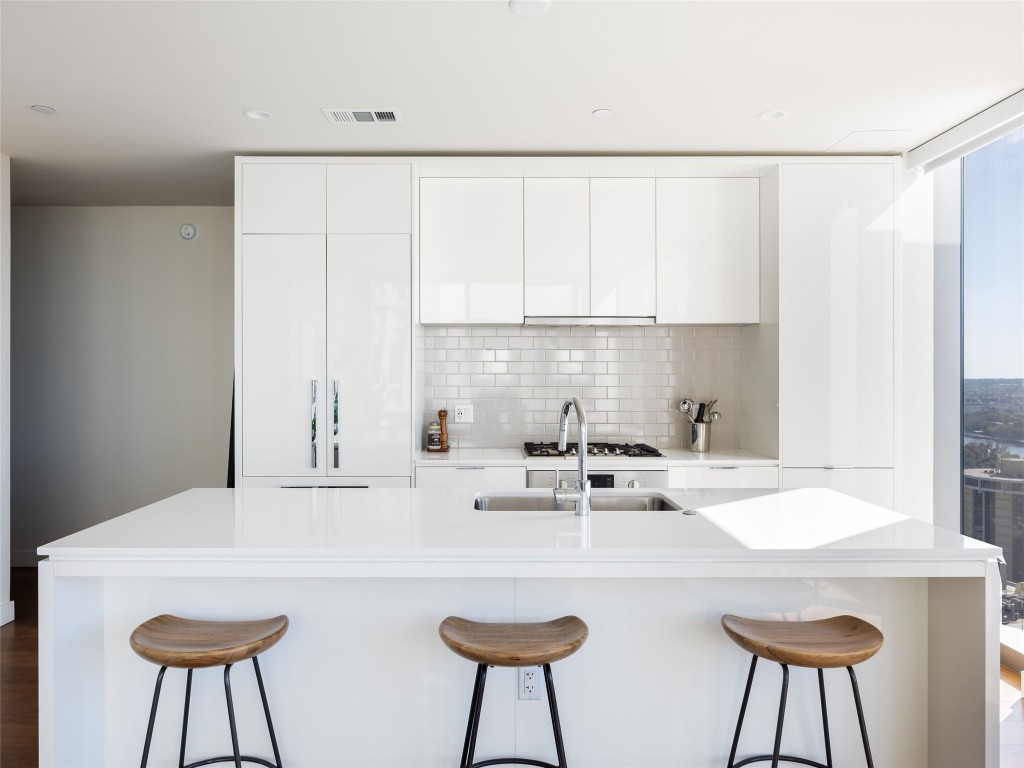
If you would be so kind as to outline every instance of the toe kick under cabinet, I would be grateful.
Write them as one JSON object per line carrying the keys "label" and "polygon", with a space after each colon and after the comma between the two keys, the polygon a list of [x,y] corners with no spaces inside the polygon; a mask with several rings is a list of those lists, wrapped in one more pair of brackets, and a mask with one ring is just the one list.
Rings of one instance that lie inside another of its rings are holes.
{"label": "toe kick under cabinet", "polygon": [[[237,178],[240,231],[236,233],[236,395],[236,466],[242,485],[268,485],[408,486],[411,475],[411,298],[410,165],[337,165],[296,162],[256,162],[240,157]],[[326,207],[318,216],[287,216],[295,198]]]}

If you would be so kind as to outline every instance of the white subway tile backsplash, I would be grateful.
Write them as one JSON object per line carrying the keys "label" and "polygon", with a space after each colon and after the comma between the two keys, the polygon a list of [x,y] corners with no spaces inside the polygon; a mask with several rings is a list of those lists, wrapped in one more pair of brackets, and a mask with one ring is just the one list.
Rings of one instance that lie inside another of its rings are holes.
{"label": "white subway tile backsplash", "polygon": [[742,329],[734,327],[592,326],[423,326],[417,362],[425,423],[436,419],[437,410],[444,407],[452,412],[456,403],[473,403],[476,411],[475,423],[455,425],[449,418],[450,443],[455,447],[515,447],[528,440],[554,440],[557,435],[557,412],[566,396],[582,397],[595,439],[643,441],[660,448],[682,447],[687,425],[673,408],[685,396],[701,402],[718,397],[722,420],[715,425],[714,446],[722,448],[737,447],[740,435],[738,394],[744,355]]}

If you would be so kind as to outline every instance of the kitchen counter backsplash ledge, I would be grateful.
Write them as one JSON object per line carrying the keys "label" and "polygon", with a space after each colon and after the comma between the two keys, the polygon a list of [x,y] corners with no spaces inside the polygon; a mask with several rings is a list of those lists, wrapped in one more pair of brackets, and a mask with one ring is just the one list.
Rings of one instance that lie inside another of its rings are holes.
{"label": "kitchen counter backsplash ledge", "polygon": [[682,448],[686,424],[674,406],[684,397],[705,401],[717,397],[722,418],[714,424],[713,449],[737,449],[740,445],[740,386],[744,353],[744,328],[733,326],[522,326],[419,326],[415,343],[419,399],[423,404],[423,424],[437,419],[437,411],[445,407],[452,414],[457,403],[474,405],[474,423],[448,423],[449,443],[453,449],[514,449],[529,441],[554,441],[557,437],[557,413],[566,396],[580,396],[587,411],[591,440],[606,442],[645,442],[659,449]]}

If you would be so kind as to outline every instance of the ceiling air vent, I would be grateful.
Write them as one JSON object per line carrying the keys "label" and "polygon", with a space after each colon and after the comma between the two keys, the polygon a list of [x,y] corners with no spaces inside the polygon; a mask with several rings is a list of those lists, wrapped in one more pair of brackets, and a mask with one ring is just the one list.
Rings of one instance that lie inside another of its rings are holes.
{"label": "ceiling air vent", "polygon": [[372,123],[402,123],[401,114],[396,110],[348,109],[337,109],[323,108],[322,111],[329,122],[339,124]]}

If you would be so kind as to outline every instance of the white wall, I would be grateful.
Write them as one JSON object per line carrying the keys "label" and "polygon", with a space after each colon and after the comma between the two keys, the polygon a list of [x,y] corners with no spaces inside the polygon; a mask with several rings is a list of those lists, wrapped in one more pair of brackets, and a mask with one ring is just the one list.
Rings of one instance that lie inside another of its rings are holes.
{"label": "white wall", "polygon": [[11,232],[10,199],[10,158],[0,154],[0,624],[4,624],[14,619],[14,604],[10,599],[10,567],[11,563],[10,524],[10,298]]}
{"label": "white wall", "polygon": [[[232,378],[233,322],[233,212],[227,207],[15,207],[13,211],[12,316],[12,545],[14,565],[33,565],[37,546],[191,487],[226,485]],[[179,238],[179,226],[187,221],[197,225],[199,236],[190,243]]]}

